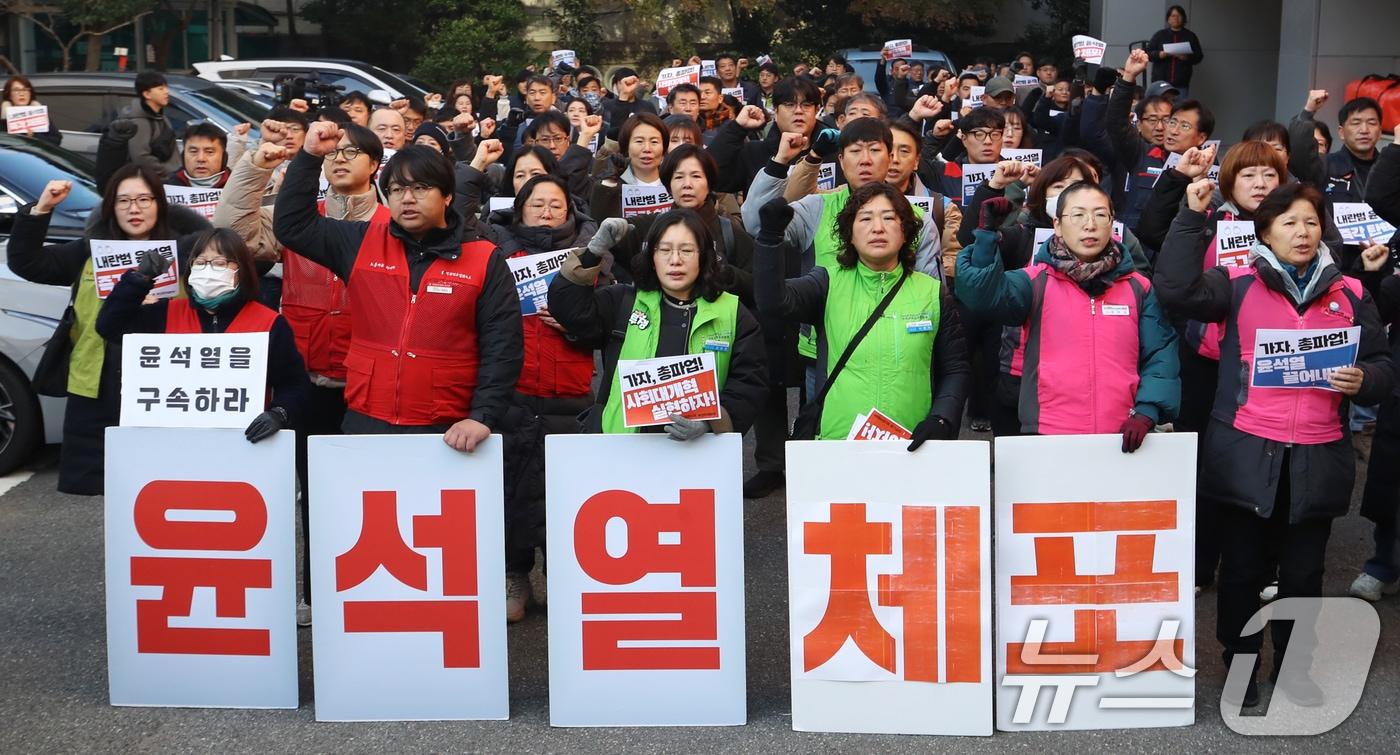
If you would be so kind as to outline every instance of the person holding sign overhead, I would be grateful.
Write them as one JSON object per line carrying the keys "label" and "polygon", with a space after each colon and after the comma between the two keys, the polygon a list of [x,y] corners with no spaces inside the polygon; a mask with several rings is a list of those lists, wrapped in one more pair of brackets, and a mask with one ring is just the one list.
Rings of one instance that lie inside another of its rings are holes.
{"label": "person holding sign overhead", "polygon": [[381,172],[380,184],[389,201],[390,218],[365,221],[336,220],[320,216],[316,204],[317,185],[324,158],[337,148],[344,131],[332,122],[315,122],[308,131],[302,151],[291,161],[275,206],[274,230],[279,240],[305,258],[322,265],[344,280],[353,310],[378,313],[376,317],[353,317],[347,357],[346,418],[341,428],[347,433],[442,433],[445,444],[468,453],[499,427],[507,412],[520,369],[523,348],[519,301],[507,266],[492,244],[451,210],[454,186],[452,165],[445,157],[428,147],[409,145],[395,154]]}
{"label": "person holding sign overhead", "polygon": [[267,385],[269,396],[266,409],[244,430],[247,441],[255,443],[300,423],[308,401],[310,385],[289,324],[281,315],[257,301],[258,278],[251,251],[241,237],[230,229],[212,229],[198,234],[189,242],[192,258],[180,271],[182,286],[189,298],[161,299],[148,304],[144,303],[156,279],[169,269],[171,262],[160,255],[146,254],[136,268],[123,274],[97,317],[96,329],[109,343],[120,344],[123,336],[132,333],[268,333]]}
{"label": "person holding sign overhead", "polygon": [[1050,435],[1122,433],[1122,452],[1134,453],[1157,424],[1171,421],[1177,413],[1180,392],[1175,334],[1158,305],[1150,280],[1134,271],[1132,259],[1121,243],[1112,239],[1113,212],[1110,197],[1098,184],[1082,181],[1064,188],[1055,200],[1054,233],[1036,252],[1030,267],[1006,271],[1000,249],[1002,217],[1014,208],[1003,196],[983,201],[974,242],[959,253],[956,281],[958,299],[979,316],[1003,325],[1023,327],[1024,354],[1019,395],[1019,417],[1023,433]]}
{"label": "person holding sign overhead", "polygon": [[832,267],[817,265],[799,278],[785,279],[783,245],[788,226],[795,216],[794,208],[779,196],[760,207],[760,231],[756,239],[756,296],[761,312],[818,326],[817,361],[822,389],[801,411],[793,433],[794,439],[846,440],[877,413],[915,450],[926,441],[957,438],[970,375],[957,312],[950,293],[940,280],[915,269],[915,243],[924,226],[903,194],[883,181],[871,181],[854,190],[834,220],[840,250]]}
{"label": "person holding sign overhead", "polygon": [[[621,218],[605,218],[589,247],[570,256],[549,288],[549,309],[568,333],[598,346],[603,351],[603,382],[596,401],[581,421],[585,433],[665,432],[676,441],[692,440],[709,432],[747,432],[767,393],[764,347],[757,321],[735,294],[725,293],[725,269],[716,251],[716,243],[699,214],[689,209],[675,209],[661,215],[654,222],[633,265],[635,284],[595,287],[602,252],[629,228]],[[685,415],[707,416],[711,419],[692,419]]]}
{"label": "person holding sign overhead", "polygon": [[[1201,227],[1213,183],[1200,178],[1186,189],[1191,207],[1178,216],[1158,258],[1155,280],[1164,305],[1177,317],[1222,324],[1219,381],[1203,447],[1200,493],[1216,506],[1222,545],[1217,630],[1227,663],[1237,653],[1259,654],[1263,634],[1241,635],[1278,560],[1279,597],[1320,597],[1326,548],[1333,519],[1348,512],[1356,471],[1347,418],[1350,401],[1373,405],[1388,396],[1395,384],[1395,368],[1376,306],[1359,281],[1342,275],[1321,239],[1326,205],[1318,190],[1304,183],[1275,188],[1254,210],[1256,237],[1246,268],[1204,267],[1206,248],[1188,229]],[[1275,673],[1286,649],[1310,659],[1311,636],[1289,647],[1291,626],[1273,622]],[[1322,704],[1322,690],[1308,678],[1292,680],[1282,691],[1298,705]],[[1258,704],[1258,682],[1252,678],[1243,705]]]}
{"label": "person holding sign overhead", "polygon": [[[106,343],[94,328],[104,302],[98,289],[92,243],[103,240],[130,241],[167,240],[209,228],[208,222],[196,213],[168,208],[160,178],[153,170],[129,163],[116,171],[106,185],[98,216],[85,238],[45,246],[50,219],[73,188],[68,181],[50,181],[36,202],[17,211],[8,247],[8,264],[17,276],[35,283],[71,287],[70,304],[47,347],[34,381],[44,395],[67,395],[58,485],[58,491],[80,495],[101,495],[104,488],[104,429],[118,424],[120,409],[120,347]],[[187,235],[178,245],[179,250],[189,248]]]}

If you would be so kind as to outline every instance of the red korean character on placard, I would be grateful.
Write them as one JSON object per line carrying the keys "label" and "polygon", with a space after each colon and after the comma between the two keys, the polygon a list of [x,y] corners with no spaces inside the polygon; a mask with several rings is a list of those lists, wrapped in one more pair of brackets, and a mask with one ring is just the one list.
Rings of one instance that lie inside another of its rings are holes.
{"label": "red korean character on placard", "polygon": [[[206,628],[169,626],[171,617],[189,617],[195,587],[212,587],[215,591],[215,614],[221,618],[246,618],[247,590],[272,588],[271,559],[144,556],[131,558],[131,583],[135,586],[162,586],[161,598],[137,601],[137,651],[145,653],[269,656],[271,632],[266,628]],[[149,482],[137,495],[132,514],[137,534],[151,549],[166,550],[247,552],[257,547],[266,533],[268,518],[266,503],[257,489],[246,482],[160,481]],[[232,513],[232,521],[167,520],[170,511],[211,511]]]}
{"label": "red korean character on placard", "polygon": [[[905,681],[939,682],[939,622],[944,621],[945,682],[979,682],[981,678],[980,510],[971,506],[944,507],[944,578],[938,574],[939,512],[937,507],[903,506],[900,510],[901,574],[877,574],[877,604],[901,608]],[[827,522],[806,522],[803,543],[804,554],[830,556],[830,584],[826,609],[818,625],[803,637],[804,671],[810,672],[831,660],[848,639],[871,662],[892,674],[896,673],[896,639],[879,621],[870,602],[867,561],[870,556],[893,554],[893,523],[868,520],[865,503],[833,503]],[[944,591],[942,617],[938,609],[940,588]]]}
{"label": "red korean character on placard", "polygon": [[[1177,501],[1158,500],[1150,501],[1022,503],[1013,504],[1012,532],[1034,535],[1036,573],[1010,576],[1012,605],[1069,605],[1120,606],[1149,603],[1176,603],[1179,598],[1179,573],[1154,571],[1156,532],[1175,530]],[[1007,643],[1007,672],[1011,674],[1079,674],[1111,672],[1134,666],[1148,654],[1165,655],[1158,638],[1131,640],[1118,638],[1116,608],[1074,610],[1074,640],[1067,642],[1043,642],[1044,624],[1025,642]],[[1144,533],[1115,535],[1115,570],[1108,574],[1079,574],[1076,569],[1073,534],[1099,532]],[[1184,641],[1179,637],[1170,643],[1170,657],[1138,670],[1178,670]]]}
{"label": "red korean character on placard", "polygon": [[[477,596],[476,507],[474,490],[442,490],[440,514],[413,516],[413,548],[439,548],[442,562],[441,599],[346,601],[344,605],[345,632],[429,632],[442,634],[444,668],[476,668],[480,666],[478,600],[448,600],[447,596]],[[398,527],[397,496],[393,491],[365,491],[362,498],[362,529],[356,544],[335,559],[336,592],[349,591],[369,579],[381,566],[403,586],[425,594],[429,591],[428,557],[407,546]]]}
{"label": "red korean character on placard", "polygon": [[[583,592],[582,612],[585,617],[624,614],[678,614],[680,619],[584,619],[582,629],[583,670],[712,670],[720,668],[719,646],[625,647],[621,644],[640,641],[718,642],[716,572],[715,495],[713,489],[681,489],[677,503],[652,503],[630,491],[610,490],[597,493],[580,506],[574,525],[574,548],[581,570],[598,583],[620,586],[634,584],[650,574],[678,573],[683,590],[635,592]],[[626,522],[627,550],[621,557],[612,557],[606,549],[606,525],[616,517]]]}

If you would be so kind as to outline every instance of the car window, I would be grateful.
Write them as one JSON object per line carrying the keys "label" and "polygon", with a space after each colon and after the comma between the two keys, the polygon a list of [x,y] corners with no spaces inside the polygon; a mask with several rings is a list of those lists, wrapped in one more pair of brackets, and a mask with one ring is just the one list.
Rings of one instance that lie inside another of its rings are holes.
{"label": "car window", "polygon": [[100,133],[108,122],[114,117],[115,112],[108,112],[107,99],[101,93],[73,91],[43,91],[40,101],[49,108],[51,122],[61,130]]}
{"label": "car window", "polygon": [[90,174],[85,169],[91,166],[85,161],[52,148],[45,149],[37,144],[16,146],[8,139],[0,143],[0,175],[6,188],[17,195],[25,203],[35,201],[49,180],[69,180],[73,182],[72,191],[61,207],[66,211],[79,212],[95,208],[100,202],[100,196]]}
{"label": "car window", "polygon": [[208,120],[199,115],[194,113],[172,100],[169,105],[164,109],[163,114],[178,137],[182,138],[189,121]]}
{"label": "car window", "polygon": [[199,89],[188,90],[188,94],[193,99],[200,101],[208,106],[231,114],[240,118],[245,122],[256,124],[265,118],[270,108],[242,93],[222,87],[215,86]]}
{"label": "car window", "polygon": [[319,78],[323,83],[343,87],[342,95],[354,91],[365,93],[376,87],[372,86],[367,82],[351,74],[335,71],[321,71]]}

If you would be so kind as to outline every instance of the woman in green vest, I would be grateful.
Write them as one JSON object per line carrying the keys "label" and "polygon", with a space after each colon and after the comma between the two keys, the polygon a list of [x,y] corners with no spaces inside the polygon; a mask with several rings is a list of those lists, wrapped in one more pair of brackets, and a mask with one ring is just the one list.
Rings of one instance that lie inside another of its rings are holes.
{"label": "woman in green vest", "polygon": [[[115,172],[105,187],[101,205],[83,238],[45,246],[50,219],[72,189],[70,181],[50,181],[36,202],[17,212],[8,248],[8,263],[16,275],[35,283],[72,287],[69,342],[49,344],[48,349],[71,348],[71,355],[47,373],[67,389],[58,491],[78,495],[101,495],[104,489],[104,429],[118,424],[120,409],[120,346],[106,343],[94,328],[102,302],[97,292],[89,240],[162,240],[210,228],[207,220],[185,208],[168,208],[161,181],[153,171],[129,163]],[[186,237],[179,250],[186,253],[193,237]],[[36,383],[50,383],[36,373]],[[66,365],[66,382],[60,376]]]}
{"label": "woman in green vest", "polygon": [[[924,441],[956,438],[970,377],[963,336],[951,294],[937,279],[915,270],[916,242],[922,225],[904,195],[884,182],[871,182],[857,188],[835,219],[840,248],[834,268],[817,266],[800,278],[785,279],[781,246],[794,210],[779,197],[760,207],[760,231],[755,240],[755,295],[760,312],[818,326],[817,361],[823,390],[815,433],[817,439],[845,439],[875,411],[899,425],[911,439],[909,450],[916,450]],[[854,341],[848,361],[837,371],[837,365]],[[883,311],[871,318],[886,300]],[[880,433],[866,437],[888,437]]]}
{"label": "woman in green vest", "polygon": [[[662,213],[651,225],[638,255],[633,258],[633,284],[596,287],[602,253],[629,231],[630,226],[620,218],[605,219],[587,248],[568,258],[549,289],[549,310],[571,335],[603,351],[603,380],[597,402],[582,418],[584,432],[667,432],[674,440],[689,440],[710,432],[746,432],[767,393],[764,347],[757,320],[734,295],[726,292],[730,275],[717,253],[715,240],[699,214],[686,208]],[[618,367],[640,360],[700,354],[713,354],[721,416],[711,420],[693,420],[673,411],[658,424],[645,427],[628,427]]]}

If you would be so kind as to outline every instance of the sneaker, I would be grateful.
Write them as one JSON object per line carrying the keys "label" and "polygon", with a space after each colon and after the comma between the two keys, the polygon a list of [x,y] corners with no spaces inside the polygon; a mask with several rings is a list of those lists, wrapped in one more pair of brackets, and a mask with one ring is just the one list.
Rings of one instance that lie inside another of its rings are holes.
{"label": "sneaker", "polygon": [[972,418],[969,423],[970,425],[970,429],[974,432],[991,432],[991,424],[989,420],[984,418]]}
{"label": "sneaker", "polygon": [[1277,684],[1277,671],[1271,676],[1277,685],[1276,690],[1283,693],[1294,704],[1304,707],[1319,707],[1326,701],[1321,688],[1306,674],[1289,677],[1283,684]]}
{"label": "sneaker", "polygon": [[1380,601],[1383,596],[1393,595],[1400,591],[1400,580],[1385,582],[1363,571],[1350,586],[1349,594],[1355,597],[1372,602]]}
{"label": "sneaker", "polygon": [[296,610],[296,623],[298,627],[309,627],[312,623],[312,610],[310,604],[303,600],[298,602]]}
{"label": "sneaker", "polygon": [[1260,591],[1259,595],[1260,601],[1269,602],[1273,600],[1277,597],[1279,589],[1279,585],[1277,581],[1274,581]]}
{"label": "sneaker", "polygon": [[1229,697],[1229,692],[1227,691],[1222,694],[1222,703],[1226,705],[1233,705],[1237,704],[1244,708],[1254,708],[1259,704],[1260,692],[1256,674],[1250,678],[1248,683],[1242,700],[1233,699]]}
{"label": "sneaker", "polygon": [[744,498],[757,499],[765,497],[782,487],[785,483],[785,476],[783,472],[767,471],[759,471],[751,477],[744,483],[743,494]]}
{"label": "sneaker", "polygon": [[530,599],[532,591],[528,574],[515,572],[506,574],[506,617],[509,624],[521,621],[525,617],[526,607]]}

